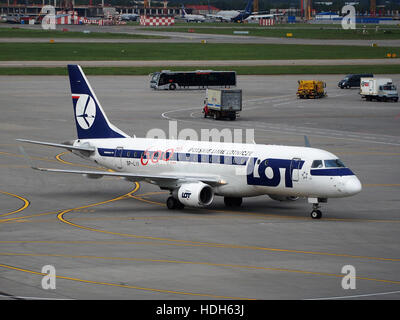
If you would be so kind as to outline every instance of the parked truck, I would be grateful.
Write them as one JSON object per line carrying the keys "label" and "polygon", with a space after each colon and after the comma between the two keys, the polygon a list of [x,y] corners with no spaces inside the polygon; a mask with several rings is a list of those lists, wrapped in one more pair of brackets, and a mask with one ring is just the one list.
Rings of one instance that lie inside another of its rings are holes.
{"label": "parked truck", "polygon": [[360,87],[360,84],[361,78],[373,78],[373,74],[348,74],[350,75],[346,75],[345,78],[338,83],[338,87],[342,89],[346,88],[348,89],[352,87]]}
{"label": "parked truck", "polygon": [[312,99],[325,97],[327,95],[325,91],[326,85],[326,83],[322,81],[316,80],[300,80],[299,79],[298,84],[297,96],[302,99],[307,98],[314,98]]}
{"label": "parked truck", "polygon": [[211,117],[217,120],[224,118],[227,118],[231,120],[235,120],[238,114],[242,109],[242,90],[240,89],[235,90],[225,89],[206,89],[206,97],[204,101],[205,105],[203,109],[204,117]]}
{"label": "parked truck", "polygon": [[388,78],[361,78],[360,94],[362,98],[366,99],[367,101],[371,101],[374,99],[378,101],[391,101],[398,102],[398,94],[396,86],[393,84],[392,79]]}

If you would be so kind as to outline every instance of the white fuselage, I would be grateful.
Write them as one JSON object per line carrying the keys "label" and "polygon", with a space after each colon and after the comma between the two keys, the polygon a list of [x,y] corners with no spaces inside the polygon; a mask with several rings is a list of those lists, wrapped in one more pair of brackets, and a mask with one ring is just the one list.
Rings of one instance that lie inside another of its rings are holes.
{"label": "white fuselage", "polygon": [[[214,191],[216,195],[231,197],[248,197],[266,194],[272,195],[317,198],[336,198],[350,196],[361,191],[361,184],[357,177],[346,167],[328,167],[312,168],[313,160],[333,160],[338,158],[334,155],[324,150],[305,147],[210,142],[201,141],[133,138],[116,138],[114,139],[98,139],[76,140],[73,146],[91,146],[96,148],[95,152],[87,158],[102,166],[116,171],[137,174],[192,174],[218,177],[224,183],[215,187]],[[156,183],[161,187],[172,190],[177,186],[175,185]]]}
{"label": "white fuselage", "polygon": [[200,22],[205,21],[205,17],[201,15],[185,14],[183,17],[185,20],[189,22],[190,21]]}
{"label": "white fuselage", "polygon": [[208,17],[216,19],[220,19],[224,21],[230,21],[235,18],[240,14],[240,12],[235,10],[232,10],[228,11],[220,11],[215,14],[211,14],[207,15]]}

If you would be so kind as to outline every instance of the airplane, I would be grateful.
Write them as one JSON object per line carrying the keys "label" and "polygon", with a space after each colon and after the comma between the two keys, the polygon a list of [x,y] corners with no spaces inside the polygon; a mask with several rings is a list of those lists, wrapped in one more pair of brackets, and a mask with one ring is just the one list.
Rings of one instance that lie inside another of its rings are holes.
{"label": "airplane", "polygon": [[208,14],[207,17],[214,19],[216,19],[227,22],[235,22],[242,21],[251,15],[252,11],[251,9],[253,4],[253,0],[248,0],[248,2],[244,11],[232,10],[222,10],[218,12],[215,14]]}
{"label": "airplane", "polygon": [[137,21],[137,20],[139,16],[139,14],[132,13],[130,14],[121,14],[121,20],[124,21]]}
{"label": "airplane", "polygon": [[251,15],[244,19],[244,21],[249,21],[247,22],[254,21],[258,21],[260,19],[273,19],[278,16],[282,16],[284,14],[251,14]]}
{"label": "airplane", "polygon": [[188,22],[203,22],[205,21],[205,17],[202,15],[187,14],[185,10],[184,5],[182,5],[182,18],[184,19]]}
{"label": "airplane", "polygon": [[205,208],[211,205],[216,196],[223,196],[226,207],[240,207],[244,197],[267,195],[275,201],[294,201],[302,197],[307,198],[312,207],[311,218],[321,219],[320,203],[326,203],[328,198],[339,198],[352,196],[362,191],[362,185],[356,175],[335,155],[327,151],[311,147],[308,139],[305,135],[305,147],[273,145],[182,140],[174,139],[154,139],[133,137],[129,136],[110,122],[80,66],[76,65],[68,65],[68,69],[77,135],[77,139],[62,143],[57,143],[19,139],[17,141],[53,147],[63,148],[77,155],[113,171],[71,170],[40,168],[30,163],[31,168],[39,171],[72,174],[80,174],[88,178],[97,179],[103,177],[120,177],[130,182],[145,181],[171,193],[166,201],[167,209],[181,209],[187,207]]}

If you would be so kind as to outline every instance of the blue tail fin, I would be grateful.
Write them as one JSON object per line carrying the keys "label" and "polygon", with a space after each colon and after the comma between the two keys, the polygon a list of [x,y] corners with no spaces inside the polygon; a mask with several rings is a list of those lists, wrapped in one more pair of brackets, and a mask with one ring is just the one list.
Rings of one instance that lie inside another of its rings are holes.
{"label": "blue tail fin", "polygon": [[252,11],[253,0],[249,0],[245,9],[246,14],[247,13],[250,13],[251,15]]}
{"label": "blue tail fin", "polygon": [[180,17],[183,17],[187,14],[185,10],[183,3],[182,5],[182,9],[181,7],[182,11],[182,16]]}
{"label": "blue tail fin", "polygon": [[110,123],[86,77],[79,65],[68,65],[68,69],[75,117],[78,139],[83,139],[119,138],[125,138],[129,136]]}

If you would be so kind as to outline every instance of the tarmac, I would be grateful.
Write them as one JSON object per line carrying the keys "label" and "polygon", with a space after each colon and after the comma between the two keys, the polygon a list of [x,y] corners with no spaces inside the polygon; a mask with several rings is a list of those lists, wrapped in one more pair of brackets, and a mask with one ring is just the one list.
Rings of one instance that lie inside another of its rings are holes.
{"label": "tarmac", "polygon": [[[399,265],[400,261],[400,204],[399,199],[400,103],[362,102],[357,89],[340,89],[336,86],[340,75],[299,76],[238,76],[238,88],[243,89],[244,110],[236,121],[218,121],[203,118],[201,112],[205,92],[201,90],[153,91],[149,87],[149,78],[141,76],[89,76],[89,80],[111,122],[129,134],[144,137],[150,129],[159,128],[168,132],[169,121],[177,121],[178,131],[189,127],[199,133],[201,129],[243,129],[243,138],[254,129],[254,139],[257,144],[305,145],[303,136],[307,135],[313,147],[324,149],[337,155],[356,173],[363,185],[363,192],[351,198],[331,199],[322,208],[323,218],[317,221],[310,218],[311,206],[304,198],[294,202],[277,202],[266,196],[244,199],[241,209],[227,209],[219,196],[208,209],[167,210],[165,204],[168,194],[154,186],[143,183],[135,184],[112,178],[90,180],[80,176],[43,173],[32,170],[20,152],[18,138],[55,142],[62,142],[76,137],[68,78],[63,76],[0,76],[0,180],[0,299],[132,299],[136,300],[249,299],[400,299]],[[94,165],[64,150],[24,144],[24,148],[35,164],[42,167],[72,169],[93,169]],[[297,80],[315,78],[327,81],[328,98],[314,100],[296,99]],[[43,289],[43,282],[47,264],[56,269],[55,289]],[[348,264],[355,270],[354,288],[344,289],[342,285]],[[394,82],[400,85],[400,75],[392,75]]]}

